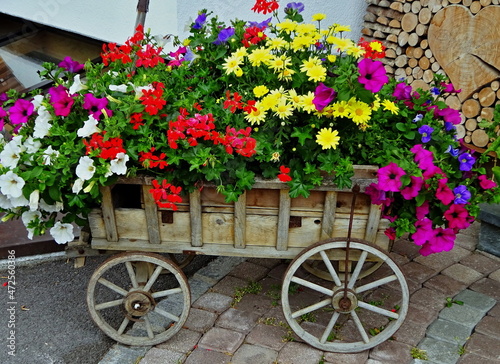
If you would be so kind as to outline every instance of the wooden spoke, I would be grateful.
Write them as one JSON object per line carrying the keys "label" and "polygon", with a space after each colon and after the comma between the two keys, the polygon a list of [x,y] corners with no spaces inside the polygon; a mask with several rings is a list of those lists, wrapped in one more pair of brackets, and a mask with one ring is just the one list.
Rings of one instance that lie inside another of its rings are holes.
{"label": "wooden spoke", "polygon": [[326,267],[327,267],[328,271],[330,274],[332,278],[334,283],[338,286],[342,285],[342,283],[339,278],[339,277],[325,251],[321,251],[320,254]]}
{"label": "wooden spoke", "polygon": [[154,335],[151,323],[150,322],[148,317],[146,316],[144,316],[144,321],[146,328],[148,336],[151,339],[153,339],[155,335]]}
{"label": "wooden spoke", "polygon": [[125,317],[120,326],[117,332],[119,334],[117,335],[122,335],[124,332],[126,328],[130,321],[127,317]]}
{"label": "wooden spoke", "polygon": [[363,340],[365,343],[369,343],[369,338],[364,327],[355,311],[353,311],[355,310],[351,311],[351,316],[358,330],[361,335]]}
{"label": "wooden spoke", "polygon": [[324,300],[310,306],[304,308],[293,313],[292,312],[292,317],[295,318],[299,317],[310,312],[317,310],[331,304],[331,300],[332,299],[328,298]]}
{"label": "wooden spoke", "polygon": [[383,285],[389,283],[398,279],[396,275],[392,275],[387,277],[379,279],[375,281],[356,288],[356,293],[361,293],[366,291]]}
{"label": "wooden spoke", "polygon": [[123,299],[118,299],[120,300],[116,300],[102,303],[94,305],[96,310],[101,310],[106,309],[111,307],[115,307],[120,305],[123,303]]}
{"label": "wooden spoke", "polygon": [[162,291],[156,292],[155,291],[152,295],[153,298],[159,298],[168,296],[173,294],[182,293],[182,289],[179,287],[180,288],[176,288]]}
{"label": "wooden spoke", "polygon": [[149,291],[162,271],[163,269],[163,267],[159,266],[158,265],[149,279],[146,285],[143,290],[145,291]]}
{"label": "wooden spoke", "polygon": [[138,283],[136,277],[136,275],[131,262],[129,261],[128,261],[124,263],[126,267],[133,287],[135,289],[139,288],[138,287]]}
{"label": "wooden spoke", "polygon": [[179,317],[172,314],[158,307],[156,307],[154,311],[155,312],[175,322],[177,322],[181,319]]}
{"label": "wooden spoke", "polygon": [[104,278],[100,277],[102,278],[99,278],[98,282],[114,291],[115,292],[124,296],[128,294],[128,292],[124,289],[109,281]]}
{"label": "wooden spoke", "polygon": [[363,251],[357,263],[356,267],[351,276],[348,284],[348,288],[351,289],[355,286],[354,285],[358,279],[360,273],[362,269],[364,263],[368,254],[368,252],[367,251]]}
{"label": "wooden spoke", "polygon": [[330,334],[337,321],[340,314],[339,312],[334,312],[325,330],[324,331],[322,336],[320,340],[321,343],[325,343],[327,341]]}
{"label": "wooden spoke", "polygon": [[293,276],[291,279],[292,282],[300,284],[306,287],[325,294],[331,296],[333,295],[333,291],[323,287],[319,285],[305,280],[301,278]]}
{"label": "wooden spoke", "polygon": [[358,306],[373,312],[375,312],[388,317],[395,319],[399,318],[399,314],[370,304],[360,301],[359,300],[358,305]]}

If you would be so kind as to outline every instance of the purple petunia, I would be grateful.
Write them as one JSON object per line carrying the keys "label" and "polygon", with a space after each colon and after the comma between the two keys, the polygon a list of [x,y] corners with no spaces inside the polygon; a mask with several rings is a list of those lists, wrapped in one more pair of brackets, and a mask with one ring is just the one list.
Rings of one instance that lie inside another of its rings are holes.
{"label": "purple petunia", "polygon": [[453,189],[453,192],[455,196],[454,203],[457,204],[465,204],[469,201],[471,197],[471,193],[470,192],[465,185],[460,185]]}
{"label": "purple petunia", "polygon": [[227,42],[235,33],[235,29],[231,27],[227,27],[227,28],[222,29],[219,33],[216,41],[213,42],[213,44],[218,45],[220,45]]}
{"label": "purple petunia", "polygon": [[55,115],[60,116],[68,116],[71,110],[72,105],[74,104],[74,100],[69,93],[67,88],[62,85],[58,85],[57,87],[53,87],[49,89],[48,93],[50,94],[50,104],[54,107],[54,111]]}
{"label": "purple petunia", "polygon": [[64,60],[59,63],[58,66],[70,72],[75,73],[80,71],[84,68],[84,64],[79,63],[78,61],[74,61],[71,57],[68,56],[64,58]]}
{"label": "purple petunia", "polygon": [[103,110],[109,118],[113,114],[111,110],[107,109],[108,101],[106,98],[96,98],[92,93],[87,93],[84,98],[83,108],[89,111],[89,115],[92,115],[97,121],[103,113]]}
{"label": "purple petunia", "polygon": [[269,25],[272,19],[271,17],[261,22],[251,21],[248,22],[248,26],[251,27],[257,27],[261,29],[266,29]]}
{"label": "purple petunia", "polygon": [[459,169],[462,171],[470,171],[472,168],[475,162],[475,158],[471,155],[468,153],[462,153],[459,157],[458,159],[460,164]]}
{"label": "purple petunia", "polygon": [[422,125],[418,130],[418,131],[422,136],[421,141],[424,143],[430,142],[434,129],[428,125]]}
{"label": "purple petunia", "polygon": [[287,4],[284,10],[287,15],[289,11],[294,10],[298,12],[296,13],[301,13],[304,9],[304,4],[299,2],[292,2]]}
{"label": "purple petunia", "polygon": [[336,93],[334,89],[326,86],[322,83],[319,83],[315,90],[314,97],[313,101],[312,101],[318,111],[322,111],[335,97],[337,93]]}
{"label": "purple petunia", "polygon": [[358,78],[359,82],[364,85],[365,89],[366,89],[375,93],[380,91],[380,90],[389,80],[383,63],[379,61],[373,60],[368,58],[364,58],[358,63],[358,67],[360,75]]}
{"label": "purple petunia", "polygon": [[198,16],[195,20],[193,25],[192,26],[193,29],[202,29],[202,28],[206,21],[207,16],[206,13],[202,13],[198,15]]}
{"label": "purple petunia", "polygon": [[25,124],[28,120],[30,116],[34,113],[34,105],[30,101],[22,99],[18,99],[13,106],[9,110],[10,117],[12,124],[17,125]]}
{"label": "purple petunia", "polygon": [[411,97],[412,87],[403,82],[397,84],[393,92],[393,95],[396,99],[401,100],[409,100]]}
{"label": "purple petunia", "polygon": [[378,185],[380,189],[387,192],[391,191],[395,192],[399,192],[402,185],[401,177],[406,174],[404,170],[395,163],[391,161],[391,163],[384,167],[380,168],[377,172],[378,181]]}

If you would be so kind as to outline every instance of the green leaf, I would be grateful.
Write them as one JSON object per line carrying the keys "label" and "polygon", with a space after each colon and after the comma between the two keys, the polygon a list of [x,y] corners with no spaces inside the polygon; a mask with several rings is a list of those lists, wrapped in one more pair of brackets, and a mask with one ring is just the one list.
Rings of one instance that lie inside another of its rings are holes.
{"label": "green leaf", "polygon": [[50,198],[54,201],[60,201],[61,199],[61,192],[59,188],[59,186],[50,186],[49,190],[49,194]]}
{"label": "green leaf", "polygon": [[496,166],[492,168],[492,170],[494,177],[495,181],[499,184],[500,184],[500,166]]}
{"label": "green leaf", "polygon": [[299,140],[300,145],[304,145],[306,140],[308,139],[312,139],[312,137],[310,134],[310,127],[304,127],[300,128],[294,127],[294,130],[290,136],[298,138]]}

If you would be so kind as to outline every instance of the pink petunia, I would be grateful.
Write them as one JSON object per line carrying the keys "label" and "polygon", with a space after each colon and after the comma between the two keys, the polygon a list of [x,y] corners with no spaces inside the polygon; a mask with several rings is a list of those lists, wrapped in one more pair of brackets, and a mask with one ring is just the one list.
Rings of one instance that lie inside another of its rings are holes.
{"label": "pink petunia", "polygon": [[393,199],[388,197],[387,196],[386,192],[380,189],[378,185],[374,183],[372,183],[365,189],[365,193],[370,196],[372,204],[388,206],[392,203]]}
{"label": "pink petunia", "polygon": [[318,111],[322,111],[335,97],[337,93],[336,93],[334,89],[326,86],[322,83],[319,83],[315,90],[314,95],[313,103]]}
{"label": "pink petunia", "polygon": [[429,203],[428,201],[424,201],[424,202],[421,206],[417,206],[416,209],[416,218],[419,220],[423,219],[429,214],[430,210]]}
{"label": "pink petunia", "polygon": [[58,85],[57,87],[53,87],[49,89],[48,93],[50,94],[50,104],[54,107],[54,111],[55,115],[60,116],[67,116],[70,114],[72,105],[74,104],[74,99],[70,96],[67,88],[62,85]]}
{"label": "pink petunia", "polygon": [[452,190],[448,187],[447,183],[447,179],[442,179],[438,181],[438,187],[436,191],[436,196],[444,205],[448,205],[454,200],[455,196]]}
{"label": "pink petunia", "polygon": [[445,219],[448,221],[448,226],[453,229],[465,229],[470,226],[469,217],[469,213],[467,209],[461,204],[453,204],[444,214]]}
{"label": "pink petunia", "polygon": [[25,124],[28,120],[30,116],[34,113],[34,105],[30,101],[23,99],[18,99],[13,106],[9,109],[10,119],[13,125],[18,125]]}
{"label": "pink petunia", "polygon": [[410,179],[411,179],[411,183],[401,191],[401,195],[402,195],[404,199],[409,200],[416,197],[419,193],[422,187],[423,183],[423,181],[421,177],[411,176]]}
{"label": "pink petunia", "polygon": [[378,185],[381,190],[388,192],[388,191],[399,192],[402,185],[401,178],[403,176],[407,173],[395,163],[391,162],[390,164],[386,166],[379,169],[377,173],[379,183]]}
{"label": "pink petunia", "polygon": [[375,93],[380,91],[380,90],[389,80],[386,71],[382,62],[373,60],[368,58],[364,58],[358,63],[358,67],[360,75],[358,78],[359,82],[364,85],[365,89],[366,89]]}
{"label": "pink petunia", "polygon": [[429,241],[433,235],[433,231],[432,222],[430,219],[426,218],[419,220],[414,224],[416,231],[411,237],[412,239],[416,245],[422,245]]}
{"label": "pink petunia", "polygon": [[429,244],[432,246],[432,250],[436,253],[444,251],[449,251],[453,248],[456,236],[456,234],[453,229],[449,228],[443,228],[439,227],[434,229],[434,233],[433,237],[429,240]]}
{"label": "pink petunia", "polygon": [[488,179],[486,175],[481,175],[478,177],[480,184],[480,186],[484,189],[489,189],[497,187],[497,183],[492,180]]}

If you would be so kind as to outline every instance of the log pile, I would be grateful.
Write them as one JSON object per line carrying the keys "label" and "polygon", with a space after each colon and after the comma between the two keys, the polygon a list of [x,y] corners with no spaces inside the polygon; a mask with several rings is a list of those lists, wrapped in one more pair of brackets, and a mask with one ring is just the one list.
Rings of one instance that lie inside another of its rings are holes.
{"label": "log pile", "polygon": [[468,143],[480,147],[485,147],[489,141],[487,135],[479,126],[479,121],[492,118],[495,105],[500,103],[500,56],[495,53],[500,43],[500,31],[492,31],[500,21],[500,0],[366,0],[367,6],[361,35],[367,40],[380,40],[387,46],[386,57],[383,61],[389,74],[397,78],[404,78],[415,88],[428,89],[435,73],[447,74],[457,89],[462,88],[463,92],[457,95],[448,96],[445,100],[449,106],[461,110],[463,122],[457,126],[458,136]]}

